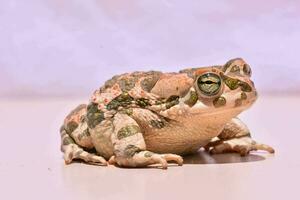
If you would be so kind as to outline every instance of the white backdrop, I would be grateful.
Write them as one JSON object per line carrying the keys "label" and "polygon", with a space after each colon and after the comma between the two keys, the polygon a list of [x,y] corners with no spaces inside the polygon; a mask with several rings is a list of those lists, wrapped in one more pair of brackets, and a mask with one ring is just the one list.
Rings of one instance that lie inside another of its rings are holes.
{"label": "white backdrop", "polygon": [[159,1],[147,0],[25,0],[0,0],[0,96],[4,97],[33,96],[73,96],[88,95],[114,74],[138,70],[150,70],[175,71],[188,67],[215,64],[221,64],[234,57],[243,57],[253,68],[255,81],[259,91],[264,92],[300,92],[300,62],[299,58],[300,48],[300,1],[283,0],[265,1],[258,0],[246,1],[235,0],[231,1],[219,0],[202,1],[196,0],[185,1],[179,0],[163,0]]}

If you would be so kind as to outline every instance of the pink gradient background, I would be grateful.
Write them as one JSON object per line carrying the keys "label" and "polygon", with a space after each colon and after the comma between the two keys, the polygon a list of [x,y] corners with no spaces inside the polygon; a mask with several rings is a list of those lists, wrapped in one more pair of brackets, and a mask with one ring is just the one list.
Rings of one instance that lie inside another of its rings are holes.
{"label": "pink gradient background", "polygon": [[117,0],[113,1],[105,0],[91,0],[87,1],[75,0],[29,0],[23,1],[0,1],[0,96],[5,97],[36,96],[77,96],[88,95],[114,74],[138,70],[150,70],[177,71],[186,67],[216,64],[222,64],[232,57],[243,57],[252,66],[254,73],[254,80],[260,92],[300,92],[300,62],[299,58],[300,42],[300,1],[285,0],[263,1],[227,1],[223,0],[199,1],[176,1]]}

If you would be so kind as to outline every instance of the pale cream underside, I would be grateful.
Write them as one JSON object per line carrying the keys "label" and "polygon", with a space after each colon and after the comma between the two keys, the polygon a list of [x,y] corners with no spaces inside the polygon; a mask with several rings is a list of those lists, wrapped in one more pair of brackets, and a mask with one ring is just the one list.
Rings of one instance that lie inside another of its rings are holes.
{"label": "pale cream underside", "polygon": [[[158,153],[173,153],[181,155],[193,153],[197,152],[200,148],[204,146],[213,138],[219,135],[224,128],[225,124],[242,112],[243,108],[224,110],[222,112],[218,112],[195,114],[185,114],[177,118],[165,127],[160,129],[151,127],[146,128],[141,126],[147,150]],[[106,158],[110,158],[113,154],[113,147],[111,139],[111,135],[113,131],[113,128],[110,121],[105,121],[92,130],[91,129],[91,134],[95,148],[100,155]]]}
{"label": "pale cream underside", "polygon": [[219,134],[223,129],[226,123],[239,114],[243,110],[232,109],[219,113],[208,114],[188,115],[177,119],[178,121],[165,128],[161,129],[151,129],[145,130],[143,134],[146,144],[147,150],[159,153],[173,153],[182,155],[196,152],[199,148],[204,146],[213,138],[219,135]]}

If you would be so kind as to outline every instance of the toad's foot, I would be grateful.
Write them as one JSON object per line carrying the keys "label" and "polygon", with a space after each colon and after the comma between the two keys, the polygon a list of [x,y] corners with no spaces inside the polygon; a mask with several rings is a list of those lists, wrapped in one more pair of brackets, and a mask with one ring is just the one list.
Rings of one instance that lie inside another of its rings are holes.
{"label": "toad's foot", "polygon": [[[66,132],[65,128],[62,127],[60,131],[61,133],[61,139],[62,143],[61,146],[61,150],[64,154],[64,159],[66,164],[70,164],[74,159],[79,159],[83,160],[88,163],[93,164],[102,165],[106,166],[107,164],[106,160],[102,157],[86,151],[76,143],[72,137]],[[82,142],[81,144],[84,145],[89,143],[83,142],[88,140],[87,135],[81,133],[85,133],[86,132],[81,132],[77,134],[72,135],[75,136],[73,137],[78,139],[79,143]],[[81,140],[77,138],[79,138],[80,136]]]}
{"label": "toad's foot", "polygon": [[97,165],[101,165],[105,166],[107,165],[107,161],[102,157],[85,151],[81,148],[75,144],[70,144],[66,147],[64,154],[64,159],[66,164],[70,164],[74,159],[79,159],[83,160],[88,163]]}
{"label": "toad's foot", "polygon": [[183,162],[183,158],[181,156],[174,154],[159,154],[153,153],[149,151],[143,151],[136,153],[134,156],[129,159],[124,159],[113,156],[109,159],[109,164],[117,164],[121,166],[134,167],[146,167],[150,165],[157,164],[163,169],[167,169],[168,165],[168,162],[174,162],[178,164],[180,166],[182,166]]}
{"label": "toad's foot", "polygon": [[250,151],[262,150],[270,153],[274,153],[275,152],[273,148],[267,145],[258,143],[251,138],[247,136],[244,137],[225,140],[221,140],[209,143],[205,148],[207,151],[208,149],[210,153],[215,154],[232,152],[236,152],[240,154],[241,156],[245,156],[250,153]]}

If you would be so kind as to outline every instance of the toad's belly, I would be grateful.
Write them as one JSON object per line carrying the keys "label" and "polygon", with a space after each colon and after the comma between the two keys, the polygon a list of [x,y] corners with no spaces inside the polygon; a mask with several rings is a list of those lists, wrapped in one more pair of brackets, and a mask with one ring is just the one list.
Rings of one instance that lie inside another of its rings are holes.
{"label": "toad's belly", "polygon": [[229,113],[231,112],[217,115],[200,115],[186,116],[180,119],[176,122],[171,123],[167,126],[161,129],[153,129],[145,130],[144,135],[147,150],[159,153],[173,153],[182,155],[197,152],[199,148],[204,146],[213,138],[219,135],[222,130],[227,122],[234,117],[236,113]]}

